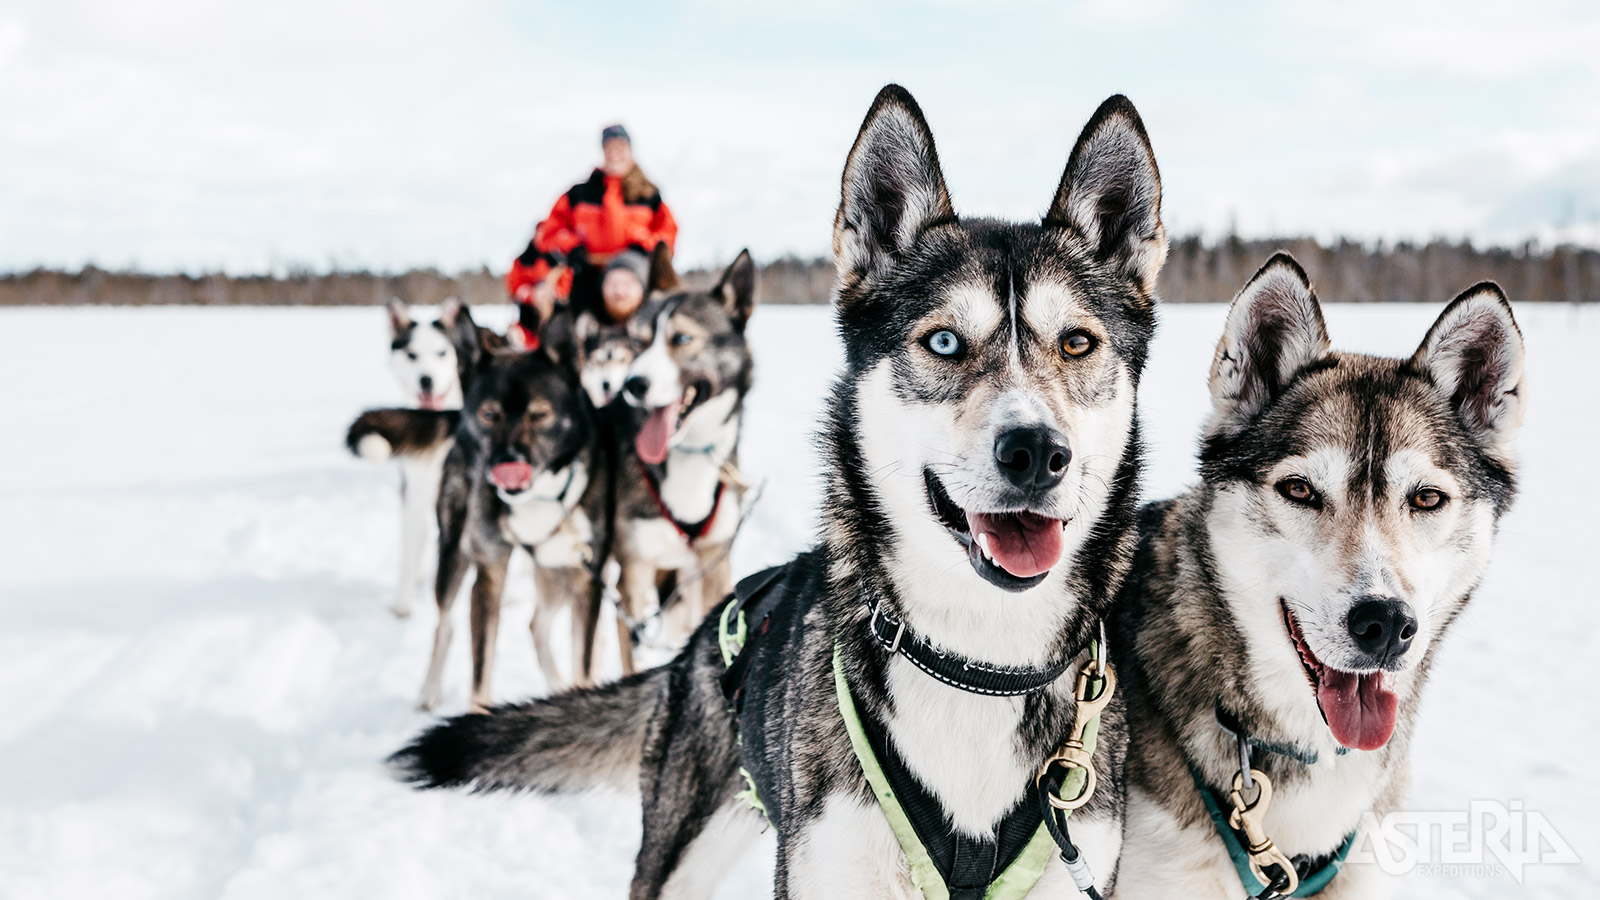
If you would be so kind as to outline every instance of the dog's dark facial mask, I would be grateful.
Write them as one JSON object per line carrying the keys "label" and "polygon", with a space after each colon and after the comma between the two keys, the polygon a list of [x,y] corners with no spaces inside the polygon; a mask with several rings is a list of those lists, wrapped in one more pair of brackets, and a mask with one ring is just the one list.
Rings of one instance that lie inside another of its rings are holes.
{"label": "dog's dark facial mask", "polygon": [[869,114],[847,164],[833,241],[840,274],[836,302],[849,373],[842,383],[878,500],[893,511],[897,555],[906,569],[950,578],[950,560],[963,558],[983,583],[1014,593],[1036,587],[1089,540],[1119,482],[1133,478],[1135,393],[1154,325],[1153,288],[1166,248],[1160,213],[1160,178],[1139,116],[1123,97],[1107,101],[1083,130],[1044,221],[1034,225],[958,219],[951,206],[929,129],[909,95],[885,91]]}
{"label": "dog's dark facial mask", "polygon": [[528,490],[539,473],[562,470],[574,460],[591,439],[591,427],[580,388],[573,373],[541,352],[496,354],[480,372],[468,397],[467,410],[462,420],[462,432],[469,437],[476,451],[475,456],[502,497],[511,501]]}

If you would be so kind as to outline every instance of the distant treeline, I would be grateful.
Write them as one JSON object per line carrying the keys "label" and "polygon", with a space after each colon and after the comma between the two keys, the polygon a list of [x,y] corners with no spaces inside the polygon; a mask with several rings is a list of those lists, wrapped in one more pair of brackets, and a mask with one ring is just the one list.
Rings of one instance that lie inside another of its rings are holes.
{"label": "distant treeline", "polygon": [[[1211,245],[1193,237],[1174,240],[1161,278],[1160,295],[1167,302],[1227,302],[1274,250],[1289,249],[1308,270],[1322,299],[1333,302],[1445,301],[1477,281],[1494,280],[1517,302],[1600,302],[1600,251],[1569,246],[1477,249],[1466,243],[1367,245],[1349,240],[1326,246],[1308,238],[1265,240],[1226,239]],[[106,271],[91,266],[77,272],[40,269],[0,276],[0,306],[63,305],[349,306],[379,304],[394,296],[425,305],[455,295],[473,306],[506,301],[500,274],[485,269],[449,275],[429,268],[391,275],[367,271],[293,272],[283,275],[168,275]],[[834,276],[831,260],[783,258],[761,266],[760,301],[775,304],[826,303]],[[711,268],[684,273],[689,284],[708,285],[719,272]]]}

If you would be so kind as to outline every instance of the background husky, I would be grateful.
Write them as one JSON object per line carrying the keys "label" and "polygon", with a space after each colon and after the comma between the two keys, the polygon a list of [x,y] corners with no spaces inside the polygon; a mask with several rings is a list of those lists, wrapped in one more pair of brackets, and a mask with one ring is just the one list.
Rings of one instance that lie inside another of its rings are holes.
{"label": "background husky", "polygon": [[[1212,415],[1201,442],[1201,484],[1184,496],[1145,509],[1141,545],[1117,643],[1129,696],[1131,797],[1120,897],[1238,897],[1241,883],[1207,814],[1194,777],[1224,797],[1240,767],[1238,747],[1218,720],[1234,723],[1256,744],[1252,765],[1268,774],[1275,788],[1265,822],[1266,832],[1286,854],[1314,863],[1339,849],[1364,813],[1394,811],[1406,795],[1411,727],[1432,651],[1469,598],[1488,561],[1496,523],[1513,498],[1511,441],[1523,415],[1523,348],[1509,305],[1496,285],[1481,283],[1451,302],[1410,359],[1385,359],[1331,351],[1318,302],[1300,266],[1281,253],[1260,270],[1233,303],[1211,371]],[[1387,892],[1374,866],[1354,866],[1337,876],[1323,896],[1370,898]]]}
{"label": "background husky", "polygon": [[[591,570],[599,556],[604,532],[605,477],[597,458],[593,412],[578,382],[569,332],[558,334],[559,317],[541,335],[541,350],[528,353],[496,353],[475,373],[455,440],[445,462],[439,504],[439,565],[435,583],[439,617],[431,660],[418,705],[429,710],[439,703],[442,672],[452,634],[449,614],[470,562],[477,572],[471,592],[472,670],[471,710],[480,711],[488,707],[500,602],[510,555],[519,546],[533,554],[537,601],[531,626],[539,662],[552,689],[589,681],[593,627]],[[561,607],[569,608],[572,626],[572,679],[556,666],[549,637],[552,617]]]}
{"label": "background husky", "polygon": [[[673,621],[664,628],[664,638],[674,647],[682,642],[711,605],[724,598],[732,586],[728,549],[738,526],[743,490],[726,475],[735,466],[744,398],[751,386],[753,361],[743,333],[755,305],[755,268],[748,251],[742,251],[710,291],[660,290],[636,313],[629,326],[642,349],[628,370],[622,393],[627,403],[620,445],[615,555],[620,565],[619,635],[624,673],[634,671],[632,625],[660,611]],[[651,279],[654,284],[677,282],[660,274],[662,256],[658,252]],[[665,592],[677,594],[671,610],[658,610]]]}
{"label": "background husky", "polygon": [[610,325],[600,323],[591,313],[583,312],[576,317],[575,332],[580,357],[580,380],[595,409],[604,409],[618,397],[630,367],[638,352],[637,340],[630,334],[627,324]]}
{"label": "background husky", "polygon": [[[400,575],[392,611],[398,616],[407,617],[423,584],[423,557],[430,522],[437,498],[442,464],[449,445],[428,439],[433,427],[410,433],[419,440],[397,447],[384,437],[384,432],[406,434],[407,426],[392,415],[382,426],[367,413],[353,424],[346,437],[351,450],[363,458],[381,462],[397,455],[401,476],[400,488],[402,503]],[[406,395],[423,411],[458,410],[463,403],[463,391],[473,360],[456,353],[456,330],[471,321],[470,313],[460,301],[451,297],[442,303],[439,318],[420,324],[402,301],[393,297],[387,306],[391,335],[390,366]],[[438,417],[433,428],[454,431],[454,417]]]}
{"label": "background husky", "polygon": [[[956,219],[927,125],[909,94],[892,85],[878,95],[846,164],[835,231],[838,316],[848,358],[823,430],[828,483],[821,545],[793,561],[774,584],[787,597],[754,644],[737,730],[719,682],[724,670],[716,618],[707,619],[675,662],[604,687],[449,721],[395,755],[396,768],[419,784],[560,790],[642,778],[645,831],[631,896],[705,896],[762,819],[742,799],[741,763],[752,771],[778,836],[777,896],[913,897],[906,859],[853,754],[835,690],[836,647],[862,722],[933,806],[937,840],[977,855],[940,871],[970,895],[1008,863],[996,851],[1014,825],[1030,834],[1040,821],[1031,788],[1034,772],[1065,737],[1076,713],[1066,665],[1081,659],[1132,557],[1138,459],[1135,394],[1153,324],[1153,284],[1165,254],[1159,176],[1140,119],[1124,97],[1109,99],[1085,127],[1041,225]],[[1104,886],[1114,879],[1121,835],[1123,726],[1116,704],[1104,714],[1096,762],[1102,786],[1073,819],[1074,834]],[[1048,674],[1037,689],[999,697],[935,678],[910,661],[908,645],[927,646],[984,674]],[[670,313],[634,371],[647,373],[669,353]],[[1053,853],[1037,893],[1071,893],[1071,881]],[[885,617],[905,625],[906,645],[868,629]],[[657,454],[667,441],[650,435],[639,448]],[[974,876],[970,863],[981,856],[991,865]]]}

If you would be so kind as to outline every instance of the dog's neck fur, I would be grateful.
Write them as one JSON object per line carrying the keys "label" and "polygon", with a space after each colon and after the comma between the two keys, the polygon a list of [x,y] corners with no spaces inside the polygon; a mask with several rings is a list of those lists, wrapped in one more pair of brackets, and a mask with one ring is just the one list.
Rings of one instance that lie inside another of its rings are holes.
{"label": "dog's neck fur", "polygon": [[[1069,655],[1081,660],[1131,559],[1139,439],[1132,434],[1114,488],[1094,528],[1056,572],[1028,593],[1072,591],[1048,622],[1026,622],[1022,616],[970,615],[955,621],[943,615],[914,615],[920,598],[936,607],[949,605],[951,597],[923,598],[929,583],[910,584],[896,558],[907,522],[892,522],[852,426],[854,397],[842,397],[824,432],[829,474],[823,514],[823,542],[830,565],[830,614],[859,712],[880,722],[911,771],[941,802],[956,828],[974,837],[985,836],[1022,798],[1039,764],[1064,739],[1075,715],[1072,694],[1076,665],[1045,690],[1023,697],[989,697],[967,692],[932,679],[901,656],[892,657],[868,635],[868,598],[885,605],[933,642],[967,656],[973,646],[1010,647],[1015,655],[996,659],[973,654],[980,661],[1007,666],[1047,664]],[[959,572],[944,574],[945,583],[962,584]]]}
{"label": "dog's neck fur", "polygon": [[1225,793],[1240,765],[1236,740],[1216,722],[1218,702],[1254,740],[1316,755],[1315,765],[1256,748],[1251,766],[1268,774],[1274,785],[1274,798],[1267,822],[1268,833],[1287,853],[1317,855],[1335,850],[1368,811],[1386,812],[1405,793],[1408,751],[1419,693],[1432,653],[1404,677],[1396,731],[1384,748],[1340,754],[1330,731],[1316,713],[1285,717],[1263,693],[1303,691],[1305,703],[1313,703],[1310,683],[1264,684],[1252,675],[1249,654],[1226,589],[1222,586],[1208,523],[1214,493],[1203,486],[1151,511],[1164,511],[1156,538],[1141,546],[1123,614],[1131,629],[1119,629],[1121,655],[1138,670],[1123,672],[1129,696],[1130,726],[1141,738],[1131,748],[1130,777],[1152,795],[1183,811],[1186,824],[1209,831],[1212,827],[1199,801],[1188,767],[1193,766],[1212,789]]}
{"label": "dog's neck fur", "polygon": [[535,546],[547,540],[558,531],[581,501],[590,479],[590,450],[586,448],[564,466],[558,469],[541,471],[536,475],[530,488],[521,494],[509,497],[496,491],[504,508],[502,516],[505,528],[516,542],[525,546]]}
{"label": "dog's neck fur", "polygon": [[722,475],[722,468],[734,455],[738,443],[742,407],[740,390],[728,388],[691,410],[683,423],[665,462],[657,469],[659,494],[662,502],[678,522],[699,523],[710,515],[716,501],[716,486]]}

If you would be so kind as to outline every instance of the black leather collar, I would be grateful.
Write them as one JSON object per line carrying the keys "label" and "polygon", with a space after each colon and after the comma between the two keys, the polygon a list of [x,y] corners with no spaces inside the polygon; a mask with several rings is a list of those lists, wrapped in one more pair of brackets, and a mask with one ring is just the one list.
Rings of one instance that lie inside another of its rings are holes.
{"label": "black leather collar", "polygon": [[941,650],[884,609],[881,604],[869,603],[869,630],[875,641],[892,655],[899,653],[923,672],[942,682],[971,693],[994,696],[1016,696],[1034,693],[1052,684],[1068,669],[1072,660],[1070,656],[1058,663],[1042,668],[1016,668],[995,666]]}

